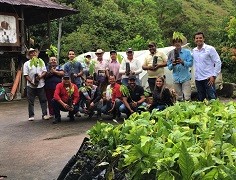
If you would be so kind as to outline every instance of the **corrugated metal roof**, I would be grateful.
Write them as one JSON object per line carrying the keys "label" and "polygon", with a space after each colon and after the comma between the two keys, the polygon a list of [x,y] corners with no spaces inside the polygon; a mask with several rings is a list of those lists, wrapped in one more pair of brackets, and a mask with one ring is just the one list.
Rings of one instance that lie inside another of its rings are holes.
{"label": "corrugated metal roof", "polygon": [[51,20],[63,17],[69,15],[77,13],[79,11],[74,9],[58,3],[48,0],[0,0],[0,12],[17,13],[20,18],[21,14],[21,11],[23,8],[24,12],[24,22],[27,26],[28,25],[38,24],[46,22],[49,18]]}
{"label": "corrugated metal roof", "polygon": [[17,5],[17,6],[21,5],[26,6],[32,6],[46,8],[59,9],[63,9],[75,11],[74,9],[68,7],[49,0],[0,0],[0,3],[5,3],[13,5]]}

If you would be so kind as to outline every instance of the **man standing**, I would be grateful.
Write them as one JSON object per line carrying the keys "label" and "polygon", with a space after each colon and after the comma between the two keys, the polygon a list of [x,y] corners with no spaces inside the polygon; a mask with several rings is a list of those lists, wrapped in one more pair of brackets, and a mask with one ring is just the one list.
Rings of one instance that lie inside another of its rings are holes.
{"label": "man standing", "polygon": [[221,71],[221,64],[222,64],[219,56],[217,52],[213,46],[208,45],[204,43],[205,39],[204,34],[201,32],[197,32],[194,36],[194,40],[197,46],[193,50],[193,55],[195,70],[195,81],[198,94],[198,97],[199,101],[203,101],[206,98],[210,100],[212,99],[216,99],[215,80],[218,75]]}
{"label": "man standing", "polygon": [[57,60],[58,59],[54,56],[52,56],[49,58],[49,62],[47,68],[47,72],[45,78],[45,86],[44,86],[48,103],[49,114],[50,116],[48,117],[52,118],[54,115],[54,113],[52,105],[52,101],[54,94],[55,89],[57,84],[61,82],[62,80],[63,75],[64,77],[64,72],[60,65],[58,65]]}
{"label": "man standing", "polygon": [[82,81],[81,82],[81,77],[83,74],[83,69],[81,63],[75,60],[75,54],[74,50],[69,50],[68,55],[69,60],[66,64],[65,62],[64,68],[65,74],[66,74],[70,75],[71,81],[72,83],[76,84],[78,88],[81,87]]}
{"label": "man standing", "polygon": [[96,50],[95,54],[97,57],[95,61],[96,62],[95,65],[95,79],[97,82],[97,84],[100,90],[103,92],[105,91],[108,84],[108,75],[109,77],[108,68],[108,62],[109,64],[108,60],[103,59],[103,57],[104,51],[101,49],[97,49],[97,52]]}
{"label": "man standing", "polygon": [[52,122],[55,124],[61,122],[61,118],[60,111],[69,111],[69,115],[70,121],[74,121],[74,114],[78,112],[79,108],[78,107],[79,96],[78,87],[74,84],[71,82],[70,77],[69,75],[65,74],[63,78],[62,82],[57,84],[54,95],[54,99],[52,100],[52,104],[55,116],[55,120]]}
{"label": "man standing", "polygon": [[30,48],[28,52],[27,53],[28,58],[29,56],[29,60],[24,63],[23,72],[24,70],[24,76],[27,82],[27,93],[28,105],[29,121],[33,121],[34,119],[34,105],[35,97],[38,96],[40,104],[42,111],[42,118],[46,120],[50,119],[47,115],[47,99],[45,94],[44,85],[45,85],[44,76],[45,76],[47,71],[46,68],[44,61],[42,59],[38,58],[38,53],[36,49]]}
{"label": "man standing", "polygon": [[116,82],[120,82],[121,78],[121,76],[119,72],[120,65],[118,61],[117,60],[117,52],[115,50],[111,50],[110,52],[110,56],[111,60],[108,65],[109,70],[109,74],[112,75],[114,75],[116,78]]}
{"label": "man standing", "polygon": [[[191,76],[190,69],[188,68],[192,67],[193,63],[193,59],[189,50],[181,47],[184,39],[184,37],[182,33],[174,33],[173,36],[172,42],[175,47],[175,49],[170,52],[168,59],[167,65],[169,70],[173,70],[174,88],[177,95],[177,100],[180,101],[186,100],[190,100],[191,96],[191,81],[190,83]],[[175,34],[180,35],[176,37]]]}
{"label": "man standing", "polygon": [[128,82],[128,91],[129,91],[128,95],[124,95],[122,99],[123,100],[123,104],[119,107],[120,112],[126,113],[127,117],[128,117],[133,113],[138,111],[139,106],[146,106],[144,92],[144,90],[142,86],[136,85],[136,77],[134,76],[130,76]]}
{"label": "man standing", "polygon": [[148,44],[148,48],[150,52],[150,53],[145,59],[142,68],[144,69],[142,70],[147,70],[148,77],[148,81],[149,87],[151,91],[152,92],[153,92],[155,85],[157,75],[158,76],[164,76],[164,68],[167,64],[167,59],[168,59],[167,55],[163,53],[164,52],[157,51],[156,47],[156,43],[155,42],[151,42]]}
{"label": "man standing", "polygon": [[127,58],[122,60],[122,62],[120,66],[119,72],[122,76],[122,84],[127,86],[128,84],[129,75],[130,76],[135,76],[136,78],[136,84],[141,85],[139,78],[139,74],[142,72],[142,68],[139,61],[137,61],[139,60],[134,58],[134,50],[133,52],[132,48],[128,48],[126,51]]}

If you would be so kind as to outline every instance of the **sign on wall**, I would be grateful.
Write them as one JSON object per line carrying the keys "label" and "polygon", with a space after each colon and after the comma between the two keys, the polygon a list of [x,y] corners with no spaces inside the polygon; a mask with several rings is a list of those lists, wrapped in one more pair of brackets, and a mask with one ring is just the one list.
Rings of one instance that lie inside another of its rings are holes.
{"label": "sign on wall", "polygon": [[16,14],[2,13],[0,11],[0,46],[19,46],[19,38],[18,33],[19,35],[18,19]]}

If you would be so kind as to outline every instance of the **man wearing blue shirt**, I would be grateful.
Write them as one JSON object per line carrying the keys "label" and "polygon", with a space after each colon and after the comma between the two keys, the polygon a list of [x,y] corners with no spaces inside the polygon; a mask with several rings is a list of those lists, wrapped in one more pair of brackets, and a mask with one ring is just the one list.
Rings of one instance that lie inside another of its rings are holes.
{"label": "man wearing blue shirt", "polygon": [[76,61],[75,58],[75,54],[74,50],[69,50],[68,55],[69,60],[67,61],[69,62],[65,63],[64,67],[64,71],[65,73],[70,75],[71,81],[72,83],[76,84],[78,88],[81,87],[82,81],[81,82],[81,77],[83,74],[83,68],[80,62]]}
{"label": "man wearing blue shirt", "polygon": [[219,56],[217,52],[213,46],[208,45],[204,43],[205,39],[204,34],[201,32],[197,32],[194,36],[194,40],[197,46],[193,50],[193,54],[195,70],[195,81],[197,89],[198,94],[198,98],[201,102],[202,101],[207,98],[207,99],[211,100],[212,99],[216,99],[215,82],[216,77],[217,77],[221,70],[221,64],[222,64]]}
{"label": "man wearing blue shirt", "polygon": [[175,39],[173,38],[172,42],[175,47],[175,49],[171,51],[168,57],[168,60],[167,65],[169,70],[173,70],[174,88],[176,92],[178,101],[189,100],[190,100],[191,96],[191,84],[190,82],[191,78],[191,74],[189,68],[192,67],[193,63],[193,59],[189,50],[181,47],[183,41],[180,37]]}

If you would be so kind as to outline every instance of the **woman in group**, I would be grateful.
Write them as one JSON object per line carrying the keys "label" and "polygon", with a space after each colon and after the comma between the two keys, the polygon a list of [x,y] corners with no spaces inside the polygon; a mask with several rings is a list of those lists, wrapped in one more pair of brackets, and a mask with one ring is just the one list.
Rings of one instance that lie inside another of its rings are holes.
{"label": "woman in group", "polygon": [[156,84],[153,93],[153,101],[149,108],[150,112],[151,111],[154,109],[158,109],[159,111],[163,110],[168,106],[174,105],[173,104],[173,102],[171,93],[169,89],[165,85],[165,81],[164,77],[160,76],[156,78]]}

